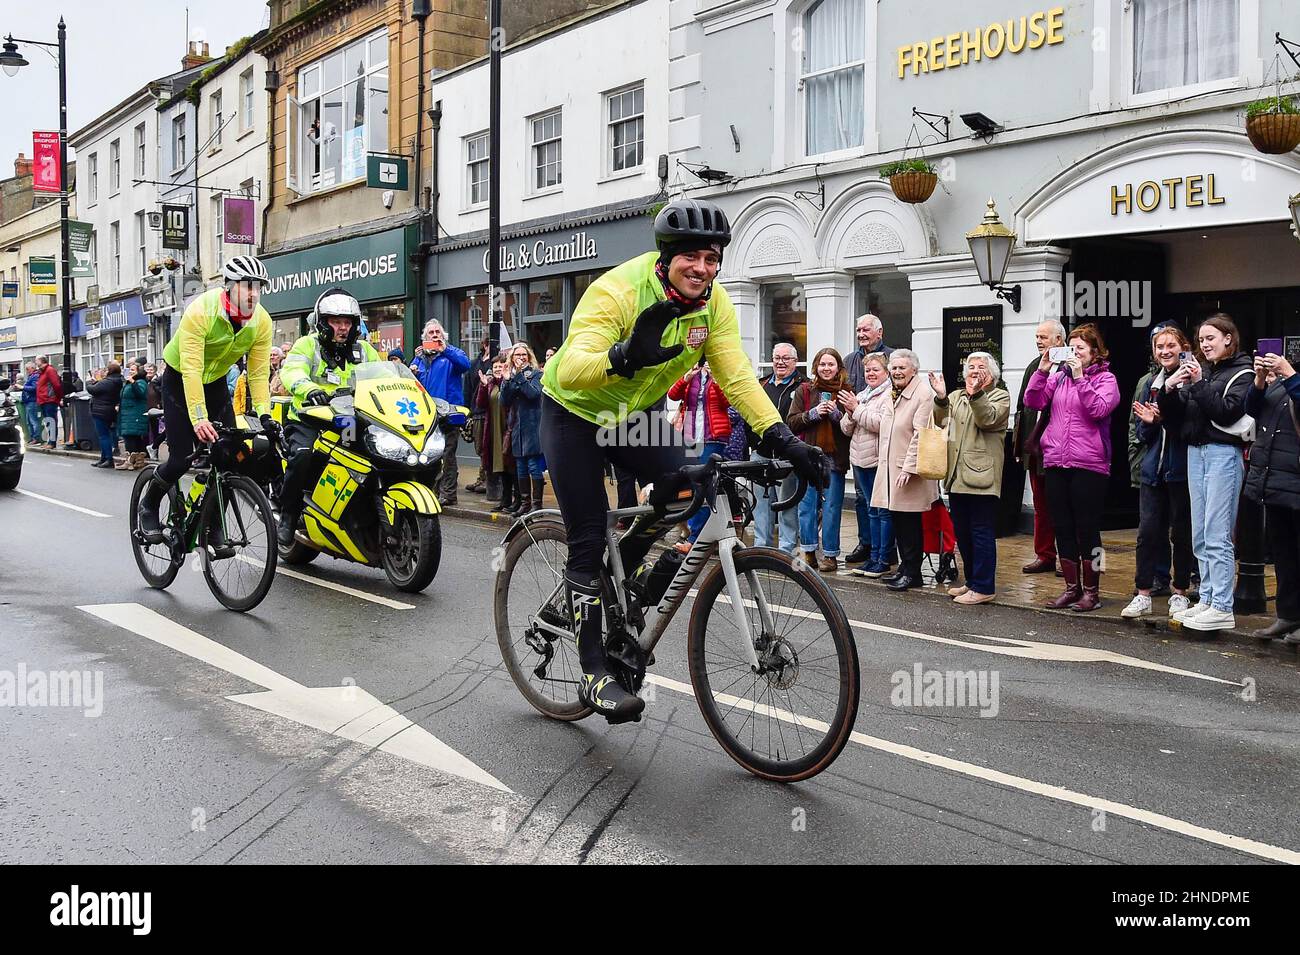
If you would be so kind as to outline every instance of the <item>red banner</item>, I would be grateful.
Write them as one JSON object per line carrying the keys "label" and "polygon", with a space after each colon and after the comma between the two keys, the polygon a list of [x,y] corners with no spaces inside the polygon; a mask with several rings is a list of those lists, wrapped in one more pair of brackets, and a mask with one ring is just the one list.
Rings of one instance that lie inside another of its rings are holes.
{"label": "red banner", "polygon": [[33,192],[58,193],[62,191],[60,156],[60,141],[58,132],[34,131],[33,136]]}

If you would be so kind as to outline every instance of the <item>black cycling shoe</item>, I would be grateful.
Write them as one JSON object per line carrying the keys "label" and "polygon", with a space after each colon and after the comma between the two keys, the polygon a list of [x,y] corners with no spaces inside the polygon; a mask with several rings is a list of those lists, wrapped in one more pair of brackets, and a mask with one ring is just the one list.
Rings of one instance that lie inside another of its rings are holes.
{"label": "black cycling shoe", "polygon": [[219,526],[214,526],[209,529],[207,540],[207,546],[210,558],[219,560],[228,559],[234,557],[236,552],[234,547],[230,545],[223,529]]}
{"label": "black cycling shoe", "polygon": [[639,696],[628,693],[608,672],[592,674],[584,672],[579,682],[578,696],[581,702],[606,718],[610,724],[639,721],[646,702]]}
{"label": "black cycling shoe", "polygon": [[137,516],[137,527],[148,544],[158,544],[164,541],[163,527],[159,517],[159,509],[168,489],[168,485],[155,477],[150,482],[138,505]]}

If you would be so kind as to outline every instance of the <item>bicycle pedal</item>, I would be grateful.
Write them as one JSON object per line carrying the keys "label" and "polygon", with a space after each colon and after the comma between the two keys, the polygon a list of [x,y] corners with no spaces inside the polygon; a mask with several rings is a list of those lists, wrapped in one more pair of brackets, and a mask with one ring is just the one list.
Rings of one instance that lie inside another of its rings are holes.
{"label": "bicycle pedal", "polygon": [[222,560],[234,557],[236,552],[234,548],[228,545],[217,547],[211,545],[207,545],[207,549],[210,559],[217,560]]}

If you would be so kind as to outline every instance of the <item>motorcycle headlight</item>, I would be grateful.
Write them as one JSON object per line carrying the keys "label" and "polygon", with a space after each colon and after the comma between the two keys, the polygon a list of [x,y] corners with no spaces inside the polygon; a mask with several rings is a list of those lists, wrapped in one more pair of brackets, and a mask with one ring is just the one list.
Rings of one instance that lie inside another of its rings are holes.
{"label": "motorcycle headlight", "polygon": [[430,463],[437,461],[444,453],[446,444],[445,437],[441,430],[435,428],[431,432],[423,450],[423,455],[427,457]]}
{"label": "motorcycle headlight", "polygon": [[367,429],[365,441],[369,451],[376,456],[392,461],[405,462],[412,449],[410,444],[391,432],[372,427]]}

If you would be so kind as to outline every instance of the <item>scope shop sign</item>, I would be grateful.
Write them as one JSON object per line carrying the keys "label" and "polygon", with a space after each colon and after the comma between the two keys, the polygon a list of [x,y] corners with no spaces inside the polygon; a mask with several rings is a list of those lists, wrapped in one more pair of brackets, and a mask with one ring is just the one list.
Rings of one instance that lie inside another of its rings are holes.
{"label": "scope shop sign", "polygon": [[408,269],[405,262],[404,230],[400,228],[380,233],[264,258],[271,280],[260,301],[272,315],[309,311],[321,293],[334,286],[343,286],[360,301],[369,302],[406,297]]}

